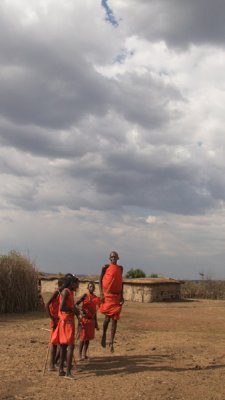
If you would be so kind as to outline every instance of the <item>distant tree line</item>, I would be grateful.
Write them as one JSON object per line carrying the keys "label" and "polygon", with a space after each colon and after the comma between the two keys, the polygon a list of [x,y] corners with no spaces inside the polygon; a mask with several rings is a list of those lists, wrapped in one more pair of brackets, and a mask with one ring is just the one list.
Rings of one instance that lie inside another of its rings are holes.
{"label": "distant tree line", "polygon": [[147,277],[146,274],[142,269],[138,268],[130,268],[132,269],[128,270],[125,276],[128,279],[133,279],[149,277],[151,278],[155,278],[159,277],[158,274],[153,273]]}

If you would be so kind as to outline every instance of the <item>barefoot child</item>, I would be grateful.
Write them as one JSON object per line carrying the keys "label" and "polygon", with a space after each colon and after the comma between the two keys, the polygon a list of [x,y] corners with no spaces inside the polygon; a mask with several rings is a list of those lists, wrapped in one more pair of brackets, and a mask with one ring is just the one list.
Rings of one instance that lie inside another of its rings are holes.
{"label": "barefoot child", "polygon": [[50,358],[50,364],[49,369],[50,371],[54,371],[56,370],[56,366],[55,366],[59,358],[59,344],[53,344],[52,341],[52,334],[53,332],[56,328],[58,324],[59,320],[58,311],[59,313],[59,304],[60,286],[61,288],[64,282],[63,278],[58,279],[58,287],[54,292],[47,303],[46,304],[46,310],[50,318],[50,324],[51,336],[50,343],[51,341]]}
{"label": "barefoot child", "polygon": [[[57,327],[54,331],[52,337],[52,343],[55,344],[59,343],[60,345],[59,376],[64,376],[73,379],[74,377],[71,372],[75,338],[75,327],[74,314],[79,318],[79,311],[75,305],[74,300],[74,293],[79,286],[79,281],[77,277],[72,275],[66,278],[67,282],[63,285],[64,289],[60,295],[59,304],[59,321]],[[64,363],[66,359],[66,372],[64,372]]]}
{"label": "barefoot child", "polygon": [[87,288],[89,293],[85,293],[76,303],[76,305],[80,305],[82,302],[82,317],[80,321],[80,337],[79,356],[81,361],[88,359],[87,352],[89,345],[89,341],[94,339],[95,335],[95,329],[99,330],[98,326],[97,317],[96,312],[97,314],[97,307],[99,304],[99,299],[94,293],[95,289],[95,285],[93,281],[90,281]]}

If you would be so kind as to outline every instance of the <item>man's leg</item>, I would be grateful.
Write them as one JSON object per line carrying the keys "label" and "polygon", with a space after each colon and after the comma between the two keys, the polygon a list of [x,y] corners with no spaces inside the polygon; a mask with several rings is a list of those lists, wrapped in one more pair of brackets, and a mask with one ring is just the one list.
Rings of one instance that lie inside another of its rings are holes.
{"label": "man's leg", "polygon": [[106,345],[106,334],[108,326],[110,321],[110,317],[106,315],[103,323],[103,333],[101,341],[102,348],[103,346],[105,349]]}
{"label": "man's leg", "polygon": [[110,350],[112,352],[114,352],[114,340],[117,328],[117,320],[112,320],[111,335]]}

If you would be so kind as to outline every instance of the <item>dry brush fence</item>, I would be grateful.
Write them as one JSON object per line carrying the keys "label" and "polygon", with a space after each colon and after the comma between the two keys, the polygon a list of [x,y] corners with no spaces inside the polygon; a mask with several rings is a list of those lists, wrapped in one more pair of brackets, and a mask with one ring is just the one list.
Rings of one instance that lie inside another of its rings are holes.
{"label": "dry brush fence", "polygon": [[39,300],[38,283],[38,276],[34,266],[27,258],[16,252],[12,251],[7,255],[0,256],[0,313],[25,312],[38,310],[40,302]]}
{"label": "dry brush fence", "polygon": [[211,299],[225,299],[225,281],[215,280],[202,280],[200,281],[186,281],[181,287],[181,294],[182,298]]}

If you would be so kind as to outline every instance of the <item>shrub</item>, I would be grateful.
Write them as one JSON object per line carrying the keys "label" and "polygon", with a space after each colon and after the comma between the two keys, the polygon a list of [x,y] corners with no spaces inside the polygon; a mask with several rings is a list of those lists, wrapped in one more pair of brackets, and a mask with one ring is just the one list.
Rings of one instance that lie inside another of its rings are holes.
{"label": "shrub", "polygon": [[38,288],[38,275],[33,264],[28,259],[17,252],[12,251],[7,255],[0,256],[0,313],[22,312],[38,310],[40,302]]}
{"label": "shrub", "polygon": [[135,269],[133,268],[131,269],[127,272],[125,277],[129,279],[142,278],[146,277],[146,275],[144,271],[138,268],[139,269]]}

